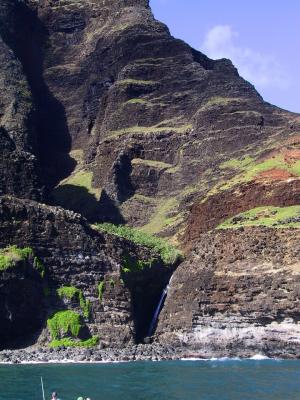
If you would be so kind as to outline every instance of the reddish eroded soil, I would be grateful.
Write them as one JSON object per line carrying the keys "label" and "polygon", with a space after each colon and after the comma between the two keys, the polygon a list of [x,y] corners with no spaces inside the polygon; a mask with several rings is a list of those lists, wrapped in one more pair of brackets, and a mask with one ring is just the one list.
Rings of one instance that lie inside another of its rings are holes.
{"label": "reddish eroded soil", "polygon": [[291,180],[276,180],[264,182],[254,182],[247,183],[226,191],[221,192],[208,198],[202,203],[196,204],[192,207],[187,226],[183,239],[185,244],[188,249],[198,240],[201,234],[215,228],[221,223],[227,219],[232,217],[242,212],[261,206],[287,206],[299,204],[300,196],[300,180],[293,179]]}
{"label": "reddish eroded soil", "polygon": [[270,182],[275,181],[283,181],[292,178],[296,177],[288,171],[278,168],[274,168],[269,170],[262,172],[255,177],[255,181],[266,181]]}
{"label": "reddish eroded soil", "polygon": [[300,149],[293,149],[291,150],[286,150],[284,153],[284,158],[287,163],[292,163],[296,161],[300,160]]}
{"label": "reddish eroded soil", "polygon": [[[268,182],[276,181],[280,181],[287,180],[291,178],[296,178],[296,175],[288,171],[281,168],[273,168],[268,170],[260,172],[255,178],[256,181],[270,181]],[[296,162],[300,160],[300,149],[297,148],[291,149],[284,147],[279,150],[271,151],[273,152],[267,156],[269,157],[264,157],[265,160],[269,159],[271,154],[271,157],[281,154],[286,164],[290,166]],[[296,139],[294,136],[293,140],[295,141]]]}

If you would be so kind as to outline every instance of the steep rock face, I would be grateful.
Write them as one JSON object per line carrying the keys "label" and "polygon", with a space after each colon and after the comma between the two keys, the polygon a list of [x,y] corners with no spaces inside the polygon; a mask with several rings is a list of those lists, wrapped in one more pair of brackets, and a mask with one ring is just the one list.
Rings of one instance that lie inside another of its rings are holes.
{"label": "steep rock face", "polygon": [[5,271],[0,271],[0,335],[1,341],[0,348],[3,349],[9,342],[16,346],[20,341],[27,344],[31,344],[34,336],[41,326],[41,322],[45,317],[45,297],[43,293],[42,281],[40,275],[33,267],[32,262],[27,261],[19,261],[15,267]]}
{"label": "steep rock face", "polygon": [[[52,139],[55,132],[67,144],[55,152],[64,163],[47,163],[50,188],[64,176],[53,196],[53,202],[83,213],[92,220],[111,220],[141,226],[149,232],[173,235],[184,227],[189,207],[195,199],[203,196],[220,180],[230,176],[230,172],[219,169],[219,165],[230,158],[256,154],[258,149],[270,148],[289,136],[299,132],[299,122],[295,114],[288,113],[264,103],[253,87],[241,78],[229,60],[213,61],[182,42],[171,37],[167,27],[154,19],[147,1],[97,1],[87,0],[76,2],[70,0],[62,1],[27,1],[43,32],[41,79],[63,111],[60,115],[57,109],[49,106],[48,119],[41,116],[39,125],[43,133],[43,149],[53,146]],[[71,156],[76,166],[71,175],[72,160],[68,158],[68,144],[72,144]],[[42,111],[48,103],[43,104],[34,90],[39,107]],[[102,211],[108,208],[110,212],[108,218]],[[37,84],[32,76],[32,88]],[[60,125],[53,125],[53,120],[58,121]],[[74,200],[74,192],[79,200]]]}
{"label": "steep rock face", "polygon": [[160,317],[156,334],[159,341],[186,347],[188,351],[193,352],[199,356],[252,356],[258,353],[264,353],[271,356],[299,357],[300,328],[299,323],[300,312],[299,293],[300,281],[299,258],[299,229],[248,228],[243,230],[230,230],[200,235],[201,239],[188,258],[177,270],[172,278],[168,295]]}
{"label": "steep rock face", "polygon": [[[45,265],[46,271],[42,286],[44,290],[43,300],[45,305],[42,310],[44,319],[39,321],[40,328],[45,326],[46,320],[53,312],[68,307],[78,310],[79,304],[62,304],[57,295],[57,289],[64,286],[73,287],[82,290],[85,299],[90,301],[91,312],[86,321],[87,326],[91,334],[99,336],[103,345],[117,346],[141,340],[147,335],[153,313],[162,291],[172,272],[172,268],[165,267],[157,255],[146,248],[138,247],[126,241],[110,235],[104,235],[92,229],[80,215],[57,208],[45,206],[38,203],[26,200],[18,200],[11,197],[3,197],[0,202],[0,247],[4,247],[12,243],[20,247],[30,246]],[[139,271],[126,273],[121,270],[124,264],[124,257],[134,260],[152,260],[151,266]],[[0,293],[6,303],[13,294],[6,283],[6,275],[0,272],[0,281],[1,287],[6,287],[5,292]],[[30,298],[25,306],[27,319],[33,311]],[[99,282],[105,283],[100,296],[99,289]],[[1,337],[4,343],[6,337]]]}
{"label": "steep rock face", "polygon": [[10,193],[18,196],[36,199],[40,199],[42,194],[37,157],[37,141],[33,115],[34,109],[32,96],[29,85],[20,60],[14,47],[18,34],[14,21],[15,6],[15,2],[2,1],[0,5],[0,90],[2,94],[0,102],[0,146],[1,150],[0,169],[0,194]]}
{"label": "steep rock face", "polygon": [[[215,228],[227,218],[258,206],[285,206],[299,203],[300,116],[266,104],[251,84],[243,80],[229,60],[211,60],[170,35],[167,27],[154,19],[147,0],[3,0],[0,5],[0,89],[6,94],[0,98],[0,194],[47,201],[81,213],[91,221],[128,222],[149,232],[176,238],[187,247],[196,246],[175,274],[158,324],[157,339],[162,342],[183,345],[204,355],[248,355],[261,350],[271,355],[286,354],[300,356],[296,349],[299,342],[298,247],[299,230],[269,230],[264,228],[204,233]],[[0,330],[0,339],[9,346],[8,339],[19,340],[16,328],[24,322],[11,297],[14,289],[26,296],[31,289],[34,297],[24,304],[24,316],[28,319],[32,309],[37,318],[28,325],[41,342],[48,340],[44,322],[55,311],[68,308],[83,313],[79,303],[57,297],[57,289],[66,286],[77,287],[91,304],[91,314],[85,318],[90,334],[99,336],[105,346],[118,346],[142,340],[146,335],[156,306],[173,270],[164,267],[157,254],[115,237],[97,232],[79,215],[62,209],[12,197],[2,197],[0,204],[0,245],[31,246],[47,268],[43,281],[21,270],[9,275],[0,273],[0,326],[8,327],[11,336]],[[124,256],[133,260],[152,261],[146,269],[124,273]],[[10,315],[21,321],[11,329]],[[48,196],[43,196],[43,184],[47,186]]]}

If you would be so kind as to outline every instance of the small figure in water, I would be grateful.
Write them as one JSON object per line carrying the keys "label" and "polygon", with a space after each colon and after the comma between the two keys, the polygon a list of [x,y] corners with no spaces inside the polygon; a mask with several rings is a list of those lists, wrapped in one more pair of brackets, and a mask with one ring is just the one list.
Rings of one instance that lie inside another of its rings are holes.
{"label": "small figure in water", "polygon": [[58,393],[54,392],[52,394],[51,400],[59,400],[59,397],[58,399],[57,394]]}

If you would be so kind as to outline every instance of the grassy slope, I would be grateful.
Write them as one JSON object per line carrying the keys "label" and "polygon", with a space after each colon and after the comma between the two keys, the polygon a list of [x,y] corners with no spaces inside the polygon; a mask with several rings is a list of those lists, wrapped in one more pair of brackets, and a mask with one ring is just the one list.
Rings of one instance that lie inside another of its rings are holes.
{"label": "grassy slope", "polygon": [[172,264],[176,262],[181,256],[181,252],[175,247],[171,245],[166,241],[141,231],[141,230],[122,225],[115,225],[108,223],[101,224],[96,224],[95,228],[108,233],[125,238],[135,243],[152,249],[158,253],[163,261],[167,264]]}
{"label": "grassy slope", "polygon": [[286,228],[290,227],[295,228],[300,228],[300,206],[296,206],[282,207],[271,207],[273,206],[258,207],[237,215],[237,216],[228,219],[218,226],[217,229],[221,229],[236,228],[248,226],[264,226],[276,228]]}

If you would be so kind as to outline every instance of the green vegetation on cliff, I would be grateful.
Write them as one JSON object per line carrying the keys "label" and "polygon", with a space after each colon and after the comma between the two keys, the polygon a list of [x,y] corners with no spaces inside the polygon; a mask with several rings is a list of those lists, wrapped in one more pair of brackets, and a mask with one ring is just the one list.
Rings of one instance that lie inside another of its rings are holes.
{"label": "green vegetation on cliff", "polygon": [[99,342],[99,338],[98,336],[94,336],[90,338],[85,340],[75,340],[71,338],[56,339],[51,341],[49,345],[50,347],[54,348],[63,346],[66,347],[87,347],[87,348],[96,346]]}
{"label": "green vegetation on cliff", "polygon": [[168,226],[174,223],[178,217],[178,213],[173,214],[176,216],[170,216],[170,214],[178,208],[178,201],[175,197],[173,198],[164,198],[159,201],[151,218],[148,223],[140,229],[147,234],[152,235],[158,233]]}
{"label": "green vegetation on cliff", "polygon": [[103,299],[103,295],[105,290],[105,281],[103,280],[99,282],[97,286],[98,294],[98,298],[100,302],[101,303]]}
{"label": "green vegetation on cliff", "polygon": [[54,196],[63,197],[64,195],[63,188],[67,189],[71,186],[82,188],[86,189],[89,194],[93,195],[97,198],[99,198],[99,189],[94,188],[92,185],[93,173],[90,171],[82,170],[78,170],[78,171],[74,173],[69,177],[62,181],[59,186],[55,189],[54,194]]}
{"label": "green vegetation on cliff", "polygon": [[3,249],[0,249],[0,271],[3,271],[12,268],[16,266],[18,262],[27,260],[32,257],[33,257],[33,251],[32,249],[28,247],[22,248],[18,248],[18,247],[14,245],[15,246],[9,246]]}
{"label": "green vegetation on cliff", "polygon": [[41,260],[37,257],[35,255],[33,263],[34,264],[34,268],[38,271],[42,279],[43,278],[45,277],[46,269],[44,265]]}
{"label": "green vegetation on cliff", "polygon": [[123,261],[122,272],[127,273],[138,272],[142,271],[146,268],[151,268],[153,260],[140,260],[132,259],[131,257],[127,256],[126,255],[123,259]]}
{"label": "green vegetation on cliff", "polygon": [[274,169],[280,169],[288,172],[296,176],[300,176],[300,161],[296,160],[293,162],[287,162],[283,154],[278,154],[271,157],[259,161],[247,156],[240,159],[233,159],[226,162],[220,165],[220,169],[229,168],[234,169],[243,173],[235,177],[229,182],[230,186],[241,181],[246,182],[250,180],[261,173]]}
{"label": "green vegetation on cliff", "polygon": [[84,318],[89,318],[90,314],[90,301],[85,299],[82,290],[75,288],[77,287],[69,286],[64,286],[58,289],[57,288],[57,293],[60,298],[66,298],[70,300],[74,300],[78,301],[82,310]]}
{"label": "green vegetation on cliff", "polygon": [[234,186],[249,182],[258,178],[263,178],[262,174],[266,174],[266,180],[269,172],[272,176],[272,170],[280,170],[284,173],[288,173],[293,177],[300,177],[300,160],[293,160],[287,161],[283,154],[280,153],[263,159],[257,159],[247,156],[237,159],[232,159],[220,164],[219,168],[222,170],[234,170],[236,173],[233,177],[226,181],[221,182],[212,188],[203,200],[203,202],[207,200],[207,198],[225,190],[233,188]]}
{"label": "green vegetation on cliff", "polygon": [[112,138],[116,137],[117,138],[125,134],[149,134],[153,133],[170,132],[175,132],[179,134],[185,133],[186,132],[193,127],[192,126],[191,124],[187,124],[189,125],[173,126],[160,126],[156,125],[152,126],[134,126],[117,130],[109,131],[109,135],[108,138]]}
{"label": "green vegetation on cliff", "polygon": [[153,85],[157,84],[157,82],[152,80],[146,80],[128,79],[124,79],[116,82],[116,85],[143,85],[141,86]]}
{"label": "green vegetation on cliff", "polygon": [[292,228],[300,228],[300,206],[276,207],[268,206],[263,207],[258,207],[237,215],[233,217],[228,219],[218,226],[217,229],[223,229],[236,228],[248,226],[263,226],[277,228],[291,227]]}
{"label": "green vegetation on cliff", "polygon": [[60,338],[65,335],[69,335],[77,339],[83,326],[82,319],[80,315],[70,310],[65,310],[63,311],[59,311],[55,313],[52,317],[47,320],[47,325],[51,335],[52,340],[56,340]]}
{"label": "green vegetation on cliff", "polygon": [[117,236],[122,237],[135,243],[149,248],[153,250],[159,254],[163,262],[167,264],[172,264],[179,260],[182,255],[180,251],[166,241],[141,231],[141,230],[122,225],[116,225],[108,223],[104,223],[100,224],[96,224],[95,227],[100,230]]}
{"label": "green vegetation on cliff", "polygon": [[[63,311],[59,311],[52,315],[52,317],[47,320],[47,326],[50,332],[51,338],[52,339],[48,346],[53,347],[58,347],[62,346],[67,347],[91,347],[96,346],[99,342],[98,336],[94,336],[84,340],[82,340],[79,338],[81,330],[85,327],[84,326],[81,315],[78,314],[73,311],[69,310],[65,310]],[[66,293],[71,294],[71,289],[70,291],[66,291]]]}

